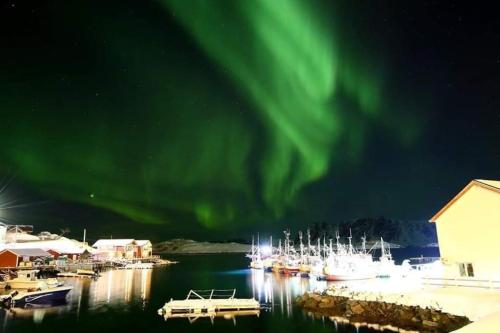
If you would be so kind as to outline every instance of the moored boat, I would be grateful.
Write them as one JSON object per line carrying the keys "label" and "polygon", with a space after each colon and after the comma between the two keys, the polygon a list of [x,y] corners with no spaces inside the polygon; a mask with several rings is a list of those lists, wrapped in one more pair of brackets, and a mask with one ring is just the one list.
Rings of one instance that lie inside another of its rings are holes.
{"label": "moored boat", "polygon": [[0,300],[3,304],[10,306],[20,306],[28,304],[48,304],[55,301],[64,300],[73,287],[69,286],[65,287],[46,288],[41,290],[31,291],[19,291],[17,290],[12,292],[8,295],[4,295]]}
{"label": "moored boat", "polygon": [[44,279],[37,278],[38,270],[19,270],[16,277],[12,279],[5,281],[7,288],[16,289],[40,289],[58,287],[62,285],[63,283],[54,278]]}

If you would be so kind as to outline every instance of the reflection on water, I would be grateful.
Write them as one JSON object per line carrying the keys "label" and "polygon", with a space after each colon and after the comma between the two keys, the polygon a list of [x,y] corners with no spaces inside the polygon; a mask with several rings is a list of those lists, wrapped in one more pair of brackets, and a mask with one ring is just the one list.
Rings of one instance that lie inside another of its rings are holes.
{"label": "reflection on water", "polygon": [[41,323],[46,315],[57,315],[66,312],[75,312],[78,317],[82,309],[88,309],[96,311],[105,311],[111,307],[117,307],[121,308],[135,304],[141,304],[143,308],[150,296],[152,270],[145,270],[114,270],[103,272],[101,277],[96,280],[88,278],[59,278],[68,286],[73,286],[72,290],[69,294],[66,301],[61,304],[54,304],[50,306],[32,305],[27,304],[24,308],[15,307],[8,309],[2,309],[5,313],[3,320],[3,328],[7,325],[9,320],[21,318],[24,319],[31,319],[36,323]]}
{"label": "reflection on water", "polygon": [[140,301],[144,302],[149,299],[150,294],[152,270],[113,270],[106,272],[96,281],[80,280],[81,287],[77,289],[81,292],[72,294],[81,298],[82,293],[88,293],[89,308],[94,309],[98,309],[103,306],[121,306],[126,305],[134,301]]}
{"label": "reflection on water", "polygon": [[298,296],[303,294],[307,291],[325,290],[328,284],[333,284],[325,281],[318,281],[312,278],[304,278],[297,276],[286,276],[275,273],[265,272],[262,270],[250,270],[249,279],[249,285],[251,285],[252,295],[255,298],[261,303],[268,305],[271,311],[273,312],[278,310],[281,314],[291,317],[294,299]]}

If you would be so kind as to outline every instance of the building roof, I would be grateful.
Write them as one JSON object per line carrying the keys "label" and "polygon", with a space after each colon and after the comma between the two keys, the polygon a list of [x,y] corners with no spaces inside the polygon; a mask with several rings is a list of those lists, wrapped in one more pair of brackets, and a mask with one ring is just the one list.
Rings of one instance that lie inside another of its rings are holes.
{"label": "building roof", "polygon": [[59,253],[64,254],[81,254],[86,251],[90,253],[94,253],[97,251],[84,243],[64,237],[60,237],[59,239],[51,240],[43,240],[27,242],[17,243],[9,243],[5,244],[5,248],[12,249],[19,249],[23,248],[27,249],[29,248],[34,249],[53,250]]}
{"label": "building roof", "polygon": [[139,246],[143,246],[149,244],[151,244],[150,240],[136,240],[135,243]]}
{"label": "building roof", "polygon": [[8,251],[15,254],[19,257],[19,256],[38,257],[47,257],[51,256],[51,254],[41,249],[37,248],[22,248],[18,249],[6,249],[0,252],[1,253]]}
{"label": "building roof", "polygon": [[114,246],[125,246],[134,243],[134,239],[101,239],[99,240],[93,244],[93,247],[97,247]]}
{"label": "building roof", "polygon": [[474,186],[478,186],[486,189],[494,191],[500,194],[500,181],[491,180],[475,179],[468,183],[466,187],[463,189],[451,200],[439,211],[428,221],[431,222],[436,222],[437,219],[450,207],[466,193],[470,188]]}

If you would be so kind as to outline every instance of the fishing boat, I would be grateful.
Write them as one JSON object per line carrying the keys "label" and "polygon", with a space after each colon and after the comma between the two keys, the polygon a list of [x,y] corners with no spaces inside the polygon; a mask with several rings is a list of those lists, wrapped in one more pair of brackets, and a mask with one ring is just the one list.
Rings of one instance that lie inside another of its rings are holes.
{"label": "fishing boat", "polygon": [[37,278],[38,270],[19,270],[16,277],[6,281],[6,287],[13,289],[39,289],[47,287],[51,288],[58,287],[63,285],[63,283],[54,278],[44,279]]}
{"label": "fishing boat", "polygon": [[7,295],[0,297],[0,302],[8,306],[22,306],[28,304],[47,304],[55,301],[64,300],[73,287],[67,286],[68,287],[63,287],[45,288],[40,290],[30,291],[20,291],[16,290]]}
{"label": "fishing boat", "polygon": [[262,269],[264,268],[264,264],[261,257],[260,245],[259,236],[257,236],[257,246],[255,246],[254,242],[254,238],[252,235],[252,241],[251,254],[247,255],[251,260],[250,264],[250,268],[255,269]]}
{"label": "fishing boat", "polygon": [[377,277],[385,278],[395,275],[398,270],[393,259],[392,260],[392,255],[390,251],[390,245],[387,246],[387,250],[383,238],[381,238],[380,243],[381,255],[378,261],[376,262],[377,266]]}
{"label": "fishing boat", "polygon": [[358,280],[371,279],[376,277],[376,273],[373,262],[372,256],[366,250],[365,241],[366,241],[365,237],[362,238],[363,244],[361,252],[356,252],[352,246],[351,235],[348,238],[349,242],[347,247],[339,243],[339,236],[337,232],[336,252],[333,251],[331,244],[330,245],[330,255],[327,260],[324,269],[325,279],[328,281],[339,281]]}
{"label": "fishing boat", "polygon": [[187,296],[184,300],[171,300],[158,310],[158,314],[167,317],[194,317],[205,316],[214,317],[218,315],[229,314],[233,314],[237,312],[260,311],[260,303],[253,298],[245,299],[235,298],[236,289],[221,290],[211,289],[209,290],[190,290]]}

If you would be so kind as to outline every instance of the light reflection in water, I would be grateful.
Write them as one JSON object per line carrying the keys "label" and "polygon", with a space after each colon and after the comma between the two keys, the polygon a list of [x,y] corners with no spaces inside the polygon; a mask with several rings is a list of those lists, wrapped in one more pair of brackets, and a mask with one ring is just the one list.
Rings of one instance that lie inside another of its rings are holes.
{"label": "light reflection in water", "polygon": [[67,302],[54,306],[36,306],[20,308],[1,309],[3,320],[2,326],[5,328],[10,320],[21,319],[31,319],[36,323],[41,323],[47,315],[56,315],[68,312],[75,311],[78,317],[80,312],[83,307],[93,310],[105,310],[110,307],[119,307],[128,306],[137,302],[144,308],[145,304],[150,297],[152,270],[110,270],[112,271],[103,272],[101,277],[96,280],[92,280],[88,278],[59,278],[68,286],[73,286],[72,291],[68,295]]}
{"label": "light reflection in water", "polygon": [[262,303],[267,303],[270,307],[271,311],[276,311],[275,297],[277,297],[277,301],[279,305],[279,310],[281,314],[291,318],[294,299],[307,291],[321,291],[327,288],[327,281],[317,281],[312,278],[302,278],[298,276],[284,276],[280,274],[265,272],[262,270],[250,270],[250,283],[252,287],[252,296]]}

